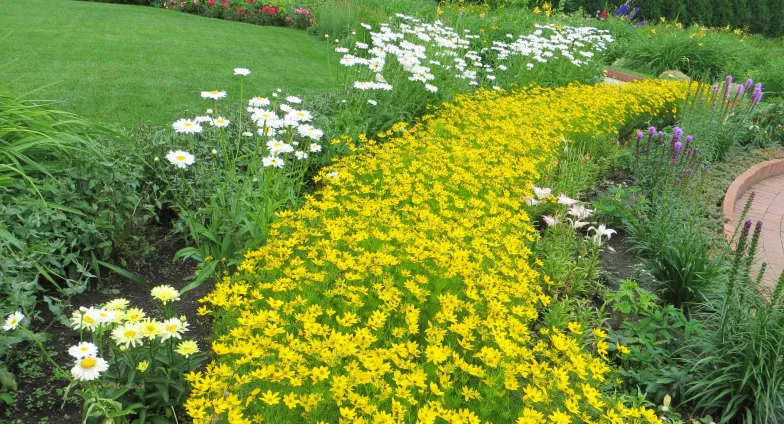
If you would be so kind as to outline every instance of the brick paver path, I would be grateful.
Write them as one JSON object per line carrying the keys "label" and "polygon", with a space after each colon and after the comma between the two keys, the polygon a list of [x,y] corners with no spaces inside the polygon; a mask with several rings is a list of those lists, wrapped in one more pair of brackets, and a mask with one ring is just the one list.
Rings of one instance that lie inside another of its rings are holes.
{"label": "brick paver path", "polygon": [[772,290],[779,275],[784,269],[784,214],[784,174],[758,181],[742,195],[736,202],[734,210],[736,218],[740,215],[751,192],[755,192],[755,199],[746,218],[755,223],[760,220],[763,222],[761,240],[754,270],[756,274],[762,262],[768,262],[767,268],[761,284],[766,290]]}

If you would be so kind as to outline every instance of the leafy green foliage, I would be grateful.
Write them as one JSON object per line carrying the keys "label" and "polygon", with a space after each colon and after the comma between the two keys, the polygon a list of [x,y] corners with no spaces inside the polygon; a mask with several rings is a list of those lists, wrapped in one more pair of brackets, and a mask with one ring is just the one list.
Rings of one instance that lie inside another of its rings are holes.
{"label": "leafy green foliage", "polygon": [[642,388],[652,402],[661,403],[667,395],[677,400],[681,399],[689,383],[693,382],[694,378],[679,360],[678,352],[685,339],[701,334],[703,329],[699,322],[688,320],[679,309],[671,305],[659,306],[656,297],[651,293],[641,288],[633,280],[623,280],[617,292],[610,292],[605,295],[605,304],[613,314],[618,316],[618,324],[609,330],[609,340],[615,344],[622,344],[631,351],[619,361],[619,373],[624,382],[623,386],[630,392]]}

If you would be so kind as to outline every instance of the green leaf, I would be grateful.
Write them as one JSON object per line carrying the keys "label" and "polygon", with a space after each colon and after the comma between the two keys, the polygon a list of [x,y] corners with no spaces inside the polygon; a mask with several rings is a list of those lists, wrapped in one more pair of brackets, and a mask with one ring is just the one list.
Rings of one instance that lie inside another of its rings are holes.
{"label": "green leaf", "polygon": [[112,264],[98,260],[98,264],[107,268],[128,279],[140,284],[145,284],[145,281],[140,277],[135,274],[128,271]]}
{"label": "green leaf", "polygon": [[8,370],[6,366],[0,366],[0,383],[5,390],[14,391],[14,393],[17,389],[17,382],[15,376]]}
{"label": "green leaf", "polygon": [[198,275],[194,281],[188,284],[180,290],[180,293],[183,294],[193,289],[198,287],[202,284],[213,275],[217,266],[218,262],[216,261],[211,261],[206,263],[203,267]]}

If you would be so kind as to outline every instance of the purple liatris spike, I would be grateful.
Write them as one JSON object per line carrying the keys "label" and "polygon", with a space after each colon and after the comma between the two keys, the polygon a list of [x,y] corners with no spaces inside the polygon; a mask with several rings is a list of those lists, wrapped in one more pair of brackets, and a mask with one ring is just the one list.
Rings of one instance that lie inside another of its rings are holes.
{"label": "purple liatris spike", "polygon": [[636,135],[637,141],[638,143],[643,139],[644,135],[645,134],[641,131],[638,131]]}
{"label": "purple liatris spike", "polygon": [[690,135],[686,137],[685,142],[686,146],[688,147],[691,143],[693,141],[694,137],[693,135]]}
{"label": "purple liatris spike", "polygon": [[753,83],[753,79],[749,78],[745,83],[744,86],[745,90],[749,90],[752,87]]}
{"label": "purple liatris spike", "polygon": [[648,128],[648,132],[649,136],[652,136],[656,134],[656,128],[655,126],[651,126]]}
{"label": "purple liatris spike", "polygon": [[762,230],[763,222],[758,220],[755,227],[756,231]]}
{"label": "purple liatris spike", "polygon": [[724,98],[726,101],[729,97],[730,92],[733,79],[732,75],[728,75],[726,79],[724,91]]}
{"label": "purple liatris spike", "polygon": [[679,153],[682,148],[683,144],[679,141],[678,141],[673,144],[673,150],[675,157]]}
{"label": "purple liatris spike", "polygon": [[679,127],[677,126],[673,128],[673,141],[674,143],[679,141],[683,134],[683,130]]}
{"label": "purple liatris spike", "polygon": [[664,133],[663,131],[659,131],[657,135],[657,142],[659,142],[660,143],[664,135]]}
{"label": "purple liatris spike", "polygon": [[760,83],[756,83],[752,98],[752,107],[755,106],[761,101],[763,93],[762,90],[762,84]]}
{"label": "purple liatris spike", "polygon": [[714,85],[713,88],[713,93],[716,94],[717,94],[719,90],[719,86],[718,85]]}
{"label": "purple liatris spike", "polygon": [[746,220],[744,223],[743,230],[742,228],[741,236],[747,236],[750,230],[752,225],[752,221],[750,220]]}

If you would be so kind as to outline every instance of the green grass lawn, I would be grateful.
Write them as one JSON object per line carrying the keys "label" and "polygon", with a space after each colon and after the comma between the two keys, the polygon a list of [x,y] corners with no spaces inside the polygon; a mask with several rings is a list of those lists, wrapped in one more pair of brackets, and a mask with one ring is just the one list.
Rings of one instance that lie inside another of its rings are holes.
{"label": "green grass lawn", "polygon": [[205,109],[209,103],[199,97],[202,90],[228,90],[230,98],[239,96],[238,82],[232,71],[234,67],[247,67],[253,72],[245,81],[245,97],[267,94],[278,87],[291,94],[306,95],[322,92],[336,85],[336,69],[329,45],[303,32],[285,28],[265,27],[194,16],[174,11],[146,7],[84,2],[69,0],[26,0],[3,2],[0,12],[0,90],[17,95],[41,88],[27,97],[35,99],[49,99],[63,102],[59,107],[101,122],[133,127],[142,121],[166,125],[187,108]]}

